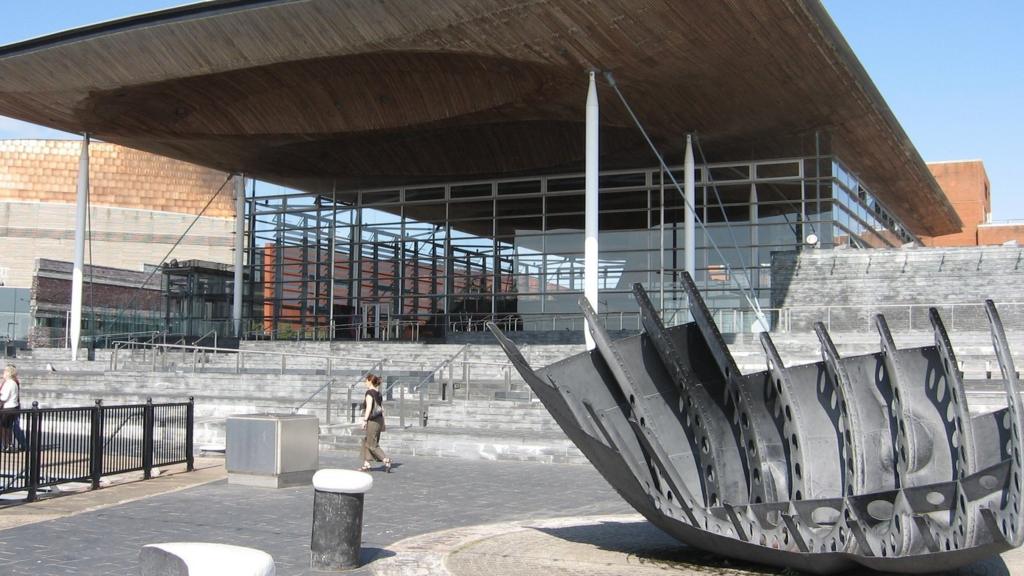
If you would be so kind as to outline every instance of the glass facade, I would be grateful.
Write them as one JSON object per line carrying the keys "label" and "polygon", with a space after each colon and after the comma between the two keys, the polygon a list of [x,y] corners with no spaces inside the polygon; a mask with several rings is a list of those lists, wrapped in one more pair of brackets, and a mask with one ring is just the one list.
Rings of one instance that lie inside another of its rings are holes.
{"label": "glass facade", "polygon": [[[578,174],[345,191],[345,203],[308,195],[252,192],[248,200],[250,281],[257,302],[249,325],[260,332],[323,338],[404,338],[480,329],[490,319],[511,330],[582,329],[577,302],[583,291],[584,177]],[[696,281],[725,331],[743,331],[752,322],[750,297],[766,308],[771,300],[770,269],[772,252],[845,245],[856,247],[892,246],[916,240],[838,160],[830,155],[702,165],[696,168]],[[604,172],[600,175],[599,311],[609,328],[637,329],[637,309],[631,294],[632,283],[642,283],[669,324],[688,321],[680,279],[685,263],[683,168],[674,166],[668,173],[657,168]]]}

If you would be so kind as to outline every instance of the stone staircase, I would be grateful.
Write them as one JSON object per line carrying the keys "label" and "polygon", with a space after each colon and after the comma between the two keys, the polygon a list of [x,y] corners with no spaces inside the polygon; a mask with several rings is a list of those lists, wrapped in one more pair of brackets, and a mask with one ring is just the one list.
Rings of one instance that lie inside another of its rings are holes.
{"label": "stone staircase", "polygon": [[[894,330],[907,325],[914,330],[930,331],[927,307],[937,305],[949,332],[987,330],[987,321],[982,304],[992,298],[1000,307],[1000,314],[1006,326],[1024,327],[1024,299],[1020,287],[1024,281],[1024,247],[988,246],[987,247],[862,250],[845,249],[774,253],[772,265],[772,308],[790,307],[790,326],[795,330],[810,331],[814,321],[827,319],[833,331],[867,331],[870,327],[870,316],[876,312],[883,312]],[[825,306],[834,308],[826,315]]]}
{"label": "stone staircase", "polygon": [[[567,438],[540,402],[472,401],[430,406],[427,426],[397,427],[394,416],[388,419],[387,428],[381,439],[382,448],[392,457],[404,455],[421,455],[472,459],[528,461],[554,463],[586,464],[587,460]],[[355,425],[330,426],[321,437],[321,448],[359,453],[363,434],[361,428]]]}
{"label": "stone staircase", "polygon": [[[471,344],[465,355],[470,363],[465,369],[458,363],[452,375],[454,390],[446,386],[449,374],[434,375],[425,389],[423,400],[410,388],[463,346],[370,342],[348,343],[305,342],[273,343],[243,343],[243,353],[253,352],[242,374],[235,373],[238,360],[234,353],[211,354],[194,364],[191,355],[157,357],[158,371],[153,372],[153,356],[120,357],[121,370],[109,372],[109,351],[98,351],[97,361],[69,362],[67,350],[35,350],[18,358],[27,400],[37,400],[43,405],[89,405],[98,397],[110,403],[180,401],[192,395],[197,401],[196,443],[223,443],[225,417],[232,414],[260,412],[291,412],[328,381],[326,361],[321,358],[289,358],[282,371],[280,352],[332,356],[331,425],[327,424],[326,394],[322,392],[300,411],[317,415],[323,424],[322,448],[358,452],[362,432],[350,420],[351,404],[362,401],[362,386],[350,387],[377,358],[392,359],[382,375],[395,386],[387,403],[388,427],[383,446],[392,453],[495,459],[580,463],[585,461],[537,401],[496,344]],[[973,411],[991,411],[1005,405],[998,379],[986,379],[986,367],[994,378],[1000,377],[988,332],[963,332],[950,335],[969,382],[967,395]],[[788,366],[820,361],[819,345],[813,332],[772,334],[773,339]],[[750,335],[725,335],[731,351],[745,374],[765,369],[765,357],[757,337]],[[583,350],[583,345],[526,345],[521,347],[533,368],[540,368]],[[841,355],[875,353],[879,348],[877,334],[865,332],[833,333]],[[897,345],[904,347],[933,345],[931,332],[896,332]],[[1024,331],[1017,329],[1009,332],[1010,347],[1018,361],[1024,356]],[[41,368],[50,363],[56,371]]]}
{"label": "stone staircase", "polygon": [[[971,331],[948,334],[966,379],[984,379],[991,373],[991,377],[1000,377],[998,365],[989,331]],[[771,338],[787,366],[817,362],[821,360],[820,345],[816,336],[813,332],[772,333]],[[729,347],[741,371],[745,373],[760,371],[766,369],[766,358],[762,347],[756,335],[738,335],[729,340]],[[831,335],[841,356],[847,356],[876,353],[880,350],[879,336],[872,332],[836,332]],[[893,336],[899,348],[934,346],[934,337],[931,331],[918,332],[895,332]],[[1015,358],[1024,358],[1024,330],[1015,330],[1007,333],[1010,348]]]}

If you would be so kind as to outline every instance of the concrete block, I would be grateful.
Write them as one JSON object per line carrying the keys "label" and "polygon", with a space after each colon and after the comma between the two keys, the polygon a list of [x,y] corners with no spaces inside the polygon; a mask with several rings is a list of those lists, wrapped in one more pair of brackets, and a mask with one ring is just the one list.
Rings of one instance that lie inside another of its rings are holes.
{"label": "concrete block", "polygon": [[269,554],[255,549],[223,544],[196,542],[171,542],[145,545],[139,553],[140,571],[141,576],[276,576],[276,567],[273,559]]}

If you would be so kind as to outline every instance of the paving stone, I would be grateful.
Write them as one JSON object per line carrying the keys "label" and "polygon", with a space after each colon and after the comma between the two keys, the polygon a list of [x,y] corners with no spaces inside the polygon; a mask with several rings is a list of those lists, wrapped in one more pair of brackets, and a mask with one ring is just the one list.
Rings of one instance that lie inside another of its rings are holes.
{"label": "paving stone", "polygon": [[[280,575],[309,574],[309,546],[312,517],[312,488],[307,486],[277,490],[231,485],[223,481],[67,517],[0,531],[0,550],[18,552],[14,555],[0,555],[0,574],[15,576],[42,576],[68,574],[123,576],[136,573],[138,551],[144,544],[167,541],[206,541],[246,546],[266,551],[274,557]],[[626,513],[631,510],[591,467],[583,466],[411,457],[401,457],[392,474],[374,472],[374,487],[366,496],[363,536],[364,557],[368,560],[389,554],[387,547],[400,539],[453,527],[562,516]],[[321,467],[355,468],[359,463],[357,455],[322,452]],[[370,565],[348,574],[371,574]]]}

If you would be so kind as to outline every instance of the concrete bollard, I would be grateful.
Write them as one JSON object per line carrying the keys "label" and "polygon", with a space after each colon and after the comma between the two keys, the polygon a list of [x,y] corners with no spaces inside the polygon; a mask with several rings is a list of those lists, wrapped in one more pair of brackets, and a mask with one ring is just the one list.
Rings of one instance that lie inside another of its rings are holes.
{"label": "concrete bollard", "polygon": [[315,473],[312,480],[314,488],[314,508],[311,541],[311,567],[315,570],[344,570],[358,567],[360,556],[364,494],[372,488],[373,480],[369,474],[352,470],[326,469]]}

